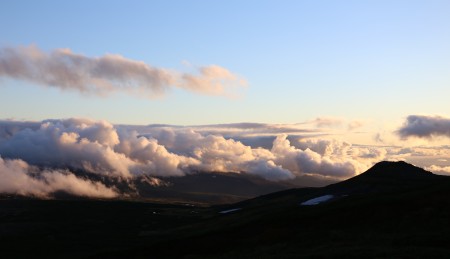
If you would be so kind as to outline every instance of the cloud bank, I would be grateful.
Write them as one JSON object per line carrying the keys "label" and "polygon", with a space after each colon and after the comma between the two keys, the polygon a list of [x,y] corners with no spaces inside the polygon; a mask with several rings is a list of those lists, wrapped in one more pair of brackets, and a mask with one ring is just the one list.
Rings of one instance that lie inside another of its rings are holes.
{"label": "cloud bank", "polygon": [[450,137],[450,119],[438,116],[411,115],[407,117],[406,121],[403,125],[397,132],[400,137],[404,139],[411,137],[425,138],[429,138],[437,136]]}
{"label": "cloud bank", "polygon": [[74,195],[80,196],[102,198],[110,198],[117,197],[118,193],[114,189],[106,187],[104,184],[80,178],[76,176],[68,171],[56,170],[41,170],[28,164],[21,160],[2,159],[0,156],[0,193],[6,193],[22,195],[30,195],[45,198],[49,197],[53,193],[61,191]]}
{"label": "cloud bank", "polygon": [[[0,122],[0,155],[7,160],[19,159],[33,166],[55,170],[80,170],[105,177],[131,179],[141,176],[164,177],[181,176],[197,172],[247,173],[273,181],[288,180],[304,174],[341,178],[351,177],[370,166],[372,161],[381,157],[369,158],[362,155],[362,148],[353,147],[348,143],[310,138],[300,141],[296,138],[290,139],[283,131],[310,133],[295,126],[260,124],[235,124],[187,127],[165,126],[116,126],[104,121],[71,118],[62,120],[47,120],[40,122],[28,122],[4,121]],[[267,140],[263,137],[272,135],[270,147],[262,149],[260,141],[267,145]],[[250,139],[255,143],[253,147],[233,138]],[[247,128],[249,135],[241,134]],[[222,135],[223,131],[227,133],[226,137]]]}
{"label": "cloud bank", "polygon": [[[77,195],[101,197],[113,197],[120,195],[112,185],[102,185],[85,177],[85,174],[95,175],[94,179],[110,179],[109,183],[125,183],[138,179],[164,180],[168,177],[182,177],[189,174],[214,172],[219,173],[249,174],[273,181],[293,181],[301,185],[301,179],[311,179],[317,182],[326,182],[343,180],[365,171],[375,163],[382,160],[404,160],[412,157],[418,161],[432,157],[445,158],[449,156],[447,149],[429,147],[415,148],[404,148],[396,146],[372,146],[356,145],[336,139],[322,131],[316,132],[310,128],[305,130],[298,125],[285,125],[244,123],[183,127],[185,126],[156,125],[142,126],[114,125],[106,121],[98,121],[86,119],[72,118],[57,120],[46,120],[39,122],[0,121],[0,155],[2,159],[2,178],[6,179],[0,187],[0,192],[15,193],[44,196],[60,190]],[[19,183],[18,187],[12,183]]]}
{"label": "cloud bank", "polygon": [[5,77],[27,81],[45,86],[55,87],[64,90],[78,91],[84,94],[104,96],[114,92],[122,92],[149,97],[160,96],[172,88],[179,88],[202,94],[214,95],[233,96],[236,88],[246,86],[246,81],[223,67],[212,65],[198,68],[195,73],[184,73],[162,68],[154,67],[141,61],[132,60],[116,54],[109,54],[99,57],[91,57],[74,53],[69,49],[57,49],[47,53],[33,45],[27,47],[5,48],[0,49],[0,77]]}
{"label": "cloud bank", "polygon": [[445,175],[446,175],[450,176],[450,166],[444,166],[432,165],[430,166],[425,168],[425,169],[430,171],[436,174]]}

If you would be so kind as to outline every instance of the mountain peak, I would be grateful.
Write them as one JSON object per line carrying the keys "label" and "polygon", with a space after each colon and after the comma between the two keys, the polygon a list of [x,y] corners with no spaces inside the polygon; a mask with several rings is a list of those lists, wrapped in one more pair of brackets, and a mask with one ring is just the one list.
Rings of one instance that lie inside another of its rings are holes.
{"label": "mountain peak", "polygon": [[364,177],[388,178],[405,179],[410,179],[414,178],[415,179],[419,178],[432,177],[434,176],[434,174],[421,168],[408,163],[403,161],[383,161],[376,164],[371,168],[359,176]]}
{"label": "mountain peak", "polygon": [[359,193],[370,193],[397,190],[400,188],[414,188],[421,184],[425,184],[440,178],[442,177],[403,161],[383,161],[376,164],[365,172],[342,182],[328,186],[329,190],[334,193],[340,194]]}

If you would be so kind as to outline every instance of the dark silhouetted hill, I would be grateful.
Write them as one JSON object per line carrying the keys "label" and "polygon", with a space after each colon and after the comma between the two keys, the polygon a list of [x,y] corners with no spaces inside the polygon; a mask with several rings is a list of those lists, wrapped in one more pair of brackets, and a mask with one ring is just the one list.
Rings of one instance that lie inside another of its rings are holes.
{"label": "dark silhouetted hill", "polygon": [[373,193],[394,191],[418,188],[423,185],[433,184],[443,178],[446,178],[444,176],[436,175],[423,169],[402,161],[393,162],[389,161],[383,161],[376,164],[365,172],[342,182],[327,186],[325,190],[338,195],[364,193]]}
{"label": "dark silhouetted hill", "polygon": [[353,182],[362,179],[385,179],[408,180],[414,180],[418,179],[421,180],[425,180],[437,177],[434,174],[421,168],[405,162],[403,161],[391,162],[393,161],[383,161],[376,164],[365,172],[353,178]]}
{"label": "dark silhouetted hill", "polygon": [[[25,258],[34,257],[57,258],[247,258],[447,258],[450,253],[450,177],[436,175],[404,162],[380,162],[364,173],[343,182],[320,188],[306,188],[290,189],[227,205],[204,207],[190,205],[156,204],[132,201],[52,200],[45,201],[31,200],[0,199],[0,246],[3,258]],[[226,185],[210,185],[214,180],[189,178],[193,181],[203,182],[205,193],[222,193]],[[226,178],[223,182],[245,186],[252,186],[246,180]],[[192,183],[177,183],[185,193],[191,193]],[[309,205],[311,200],[324,200],[316,205]],[[242,188],[240,195],[247,195]]]}

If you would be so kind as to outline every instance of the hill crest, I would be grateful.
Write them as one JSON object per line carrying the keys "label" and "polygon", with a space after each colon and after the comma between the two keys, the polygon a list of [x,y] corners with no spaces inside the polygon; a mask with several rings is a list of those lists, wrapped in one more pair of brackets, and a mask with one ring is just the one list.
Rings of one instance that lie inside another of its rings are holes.
{"label": "hill crest", "polygon": [[409,179],[426,178],[437,176],[430,172],[425,170],[425,169],[415,166],[404,161],[382,161],[377,163],[365,172],[353,178],[361,177],[382,178]]}
{"label": "hill crest", "polygon": [[394,191],[400,189],[406,189],[415,188],[424,184],[428,184],[442,178],[444,176],[436,175],[426,170],[403,161],[383,161],[376,164],[366,171],[356,176],[341,182],[327,186],[324,188],[335,193],[344,194],[367,193],[376,193],[390,191]]}

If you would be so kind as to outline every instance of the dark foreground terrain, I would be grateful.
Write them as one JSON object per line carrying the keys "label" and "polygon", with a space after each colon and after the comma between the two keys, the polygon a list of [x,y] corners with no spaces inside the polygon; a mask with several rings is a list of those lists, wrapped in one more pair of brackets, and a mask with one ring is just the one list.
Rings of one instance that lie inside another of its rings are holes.
{"label": "dark foreground terrain", "polygon": [[[381,162],[363,174],[343,182],[321,188],[304,188],[287,190],[226,206],[198,207],[190,205],[162,205],[137,202],[77,200],[35,200],[3,198],[0,202],[0,249],[3,258],[29,258],[33,257],[76,258],[84,257],[99,258],[124,257],[129,258],[297,258],[301,257],[372,258],[450,258],[450,177],[438,176],[403,162]],[[307,206],[300,203],[326,195],[333,198],[320,204]]]}

